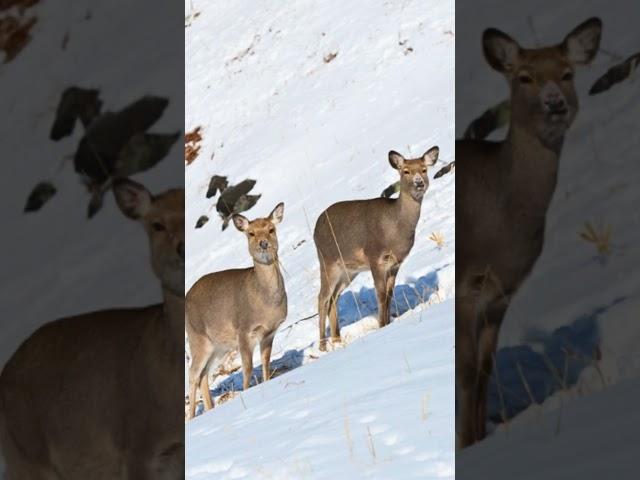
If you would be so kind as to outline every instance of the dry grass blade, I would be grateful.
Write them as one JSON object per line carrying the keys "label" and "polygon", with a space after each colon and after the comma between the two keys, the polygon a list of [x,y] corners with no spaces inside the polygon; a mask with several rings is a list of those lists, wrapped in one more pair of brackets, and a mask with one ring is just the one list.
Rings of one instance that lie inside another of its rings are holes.
{"label": "dry grass blade", "polygon": [[428,239],[436,243],[437,248],[440,249],[444,246],[445,241],[444,240],[444,236],[439,232],[432,232]]}
{"label": "dry grass blade", "polygon": [[585,222],[583,231],[579,235],[581,239],[594,245],[600,255],[605,255],[610,253],[611,249],[611,241],[612,231],[611,227],[607,225],[595,226],[590,222]]}
{"label": "dry grass blade", "polygon": [[421,419],[424,423],[426,421],[429,415],[428,410],[429,395],[428,393],[424,395],[423,394],[422,402],[421,415]]}
{"label": "dry grass blade", "polygon": [[337,57],[338,53],[336,50],[335,52],[331,52],[325,55],[323,58],[324,63],[329,63],[335,59]]}
{"label": "dry grass blade", "polygon": [[367,426],[368,437],[369,443],[369,449],[372,456],[374,460],[375,463],[377,456],[373,440],[373,437],[369,426]]}
{"label": "dry grass blade", "polygon": [[352,458],[353,460],[353,442],[350,430],[349,419],[345,408],[344,421],[344,425],[345,435],[347,442],[348,447],[351,460]]}

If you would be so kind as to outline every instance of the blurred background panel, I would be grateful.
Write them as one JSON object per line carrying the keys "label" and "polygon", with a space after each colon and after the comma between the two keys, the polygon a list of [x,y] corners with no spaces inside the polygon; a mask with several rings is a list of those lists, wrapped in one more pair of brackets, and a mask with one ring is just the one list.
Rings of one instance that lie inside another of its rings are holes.
{"label": "blurred background panel", "polygon": [[[26,38],[22,47],[0,65],[2,137],[0,141],[4,170],[1,176],[4,266],[0,275],[0,293],[4,319],[0,324],[0,362],[4,363],[20,342],[42,323],[61,316],[115,306],[134,306],[159,300],[159,292],[150,268],[144,232],[132,222],[123,221],[110,192],[104,195],[102,207],[89,219],[88,214],[96,184],[104,186],[102,175],[117,174],[117,157],[137,131],[131,114],[116,118],[112,128],[107,117],[95,141],[108,152],[83,152],[86,129],[79,117],[70,133],[56,140],[51,139],[57,118],[72,111],[100,107],[100,114],[119,114],[144,96],[158,96],[160,105],[143,112],[151,124],[145,133],[174,134],[183,130],[184,100],[183,27],[181,10],[166,2],[110,2],[106,4],[91,2],[69,2],[66,7],[43,1],[39,2],[14,2],[16,6],[0,11],[3,23],[33,24],[19,36]],[[176,139],[157,164],[131,175],[154,192],[183,185],[181,140]],[[132,169],[137,159],[125,160]],[[33,4],[21,10],[20,3]],[[61,106],[65,91],[68,102]],[[73,86],[85,93],[69,91]]]}
{"label": "blurred background panel", "polygon": [[[57,318],[115,307],[138,307],[161,302],[161,289],[151,269],[148,240],[142,228],[119,212],[110,189],[114,176],[129,176],[155,193],[184,186],[182,142],[184,122],[184,27],[181,5],[168,1],[61,2],[12,0],[0,3],[0,113],[0,155],[4,169],[0,177],[3,265],[0,274],[0,304],[3,308],[0,323],[0,368],[37,328]],[[174,381],[182,384],[182,371]],[[181,399],[183,393],[177,388],[174,394]]]}
{"label": "blurred background panel", "polygon": [[[502,74],[492,69],[483,54],[482,33],[489,28],[499,29],[528,50],[559,44],[574,28],[591,17],[599,17],[602,26],[598,52],[588,65],[575,65],[573,79],[560,79],[564,72],[558,72],[558,82],[573,82],[579,106],[576,117],[565,135],[557,166],[555,190],[546,213],[542,250],[529,274],[514,292],[502,323],[487,393],[487,410],[483,420],[488,437],[456,453],[456,470],[459,478],[599,478],[614,462],[620,478],[631,478],[625,469],[633,460],[632,433],[639,420],[635,407],[640,390],[640,328],[636,318],[640,304],[638,191],[636,185],[640,177],[636,162],[639,89],[633,74],[640,50],[640,35],[636,27],[640,7],[632,2],[595,0],[581,2],[456,1],[456,139],[469,138],[503,141],[513,120],[509,85]],[[456,252],[458,257],[456,301],[462,298],[460,252],[477,240],[475,235],[462,235],[459,212],[473,202],[468,189],[462,188],[463,165],[458,167],[456,207],[458,239]],[[534,62],[522,62],[516,71],[534,76],[533,83],[525,86],[514,71],[511,81],[517,91],[535,89],[531,105],[539,101],[545,74],[535,70]],[[546,187],[534,173],[546,168],[542,155],[529,180],[521,184],[533,194]],[[517,241],[502,250],[513,264],[523,257]],[[457,384],[457,432],[461,432],[461,386]],[[488,214],[478,228],[493,228],[497,214]],[[513,183],[504,182],[500,194],[507,196]],[[458,368],[465,351],[456,350]],[[587,34],[577,43],[590,42]]]}

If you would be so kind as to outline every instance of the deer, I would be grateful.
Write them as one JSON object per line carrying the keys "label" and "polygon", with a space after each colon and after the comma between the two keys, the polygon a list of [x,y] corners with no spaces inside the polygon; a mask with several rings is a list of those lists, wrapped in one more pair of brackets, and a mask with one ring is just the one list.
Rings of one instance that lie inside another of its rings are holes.
{"label": "deer", "polygon": [[390,323],[389,310],[397,274],[402,263],[410,253],[414,243],[416,227],[420,216],[422,202],[429,185],[427,170],[437,162],[439,154],[439,147],[433,146],[419,158],[407,159],[395,151],[389,151],[388,158],[391,167],[398,171],[400,178],[400,192],[398,198],[384,198],[344,201],[333,204],[319,215],[314,230],[314,240],[320,265],[320,290],[318,296],[319,334],[319,347],[322,352],[327,350],[326,321],[328,315],[330,325],[331,341],[333,345],[341,343],[340,328],[337,310],[337,301],[343,291],[360,272],[371,271],[375,286],[378,308],[378,322],[380,329]]}
{"label": "deer", "polygon": [[564,138],[578,111],[578,99],[574,84],[574,71],[577,66],[590,64],[599,49],[602,25],[598,18],[591,18],[575,28],[558,44],[536,49],[523,48],[507,34],[493,28],[484,31],[482,41],[484,56],[489,65],[505,77],[510,89],[511,116],[505,141],[456,140],[457,179],[456,184],[456,229],[459,240],[456,248],[455,353],[459,416],[458,447],[463,448],[482,440],[486,435],[486,410],[488,384],[492,371],[500,328],[511,300],[531,271],[543,248],[547,212],[556,188],[559,164]]}
{"label": "deer", "polygon": [[270,362],[272,347],[276,331],[287,317],[287,295],[278,257],[278,243],[276,226],[282,222],[284,213],[284,204],[280,202],[266,218],[258,218],[250,221],[241,214],[234,214],[231,218],[236,229],[245,234],[248,242],[248,251],[253,261],[253,267],[226,270],[210,273],[197,280],[187,293],[185,307],[186,329],[191,355],[191,364],[189,370],[189,408],[187,419],[195,418],[197,389],[201,392],[205,412],[215,408],[209,384],[209,372],[217,370],[228,355],[239,351],[241,359],[244,391],[249,388],[253,369],[253,351],[258,343],[260,347],[262,366],[262,382],[271,378]]}
{"label": "deer", "polygon": [[177,393],[183,389],[184,321],[184,189],[172,189],[154,196],[142,184],[126,179],[115,179],[112,185],[117,204],[124,215],[140,223],[148,235],[152,269],[160,284],[163,298],[162,303],[141,308],[111,309],[62,318],[44,325],[23,342],[4,367],[0,376],[0,447],[6,463],[6,480],[95,479],[135,478],[140,479],[184,479],[184,425],[181,412],[183,399]]}

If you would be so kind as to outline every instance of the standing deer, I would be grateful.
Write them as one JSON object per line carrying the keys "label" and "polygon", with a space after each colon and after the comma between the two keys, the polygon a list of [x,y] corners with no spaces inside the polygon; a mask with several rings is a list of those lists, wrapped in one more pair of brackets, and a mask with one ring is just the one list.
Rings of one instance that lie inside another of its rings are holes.
{"label": "standing deer", "polygon": [[503,32],[493,29],[486,30],[483,35],[484,54],[490,66],[505,76],[510,86],[511,119],[506,140],[499,142],[464,140],[456,142],[456,160],[459,166],[456,183],[456,227],[458,239],[456,254],[456,379],[459,394],[460,422],[459,445],[465,447],[485,437],[487,388],[492,369],[500,326],[511,299],[531,270],[542,249],[544,237],[546,214],[556,186],[558,168],[564,137],[579,108],[573,80],[575,65],[589,64],[598,51],[601,32],[601,21],[593,17],[571,31],[559,45],[536,49],[525,49]]}
{"label": "standing deer", "polygon": [[240,350],[243,374],[243,390],[249,389],[253,366],[252,357],[255,346],[259,343],[262,357],[262,381],[270,379],[270,358],[275,332],[287,316],[287,299],[284,282],[279,266],[276,227],[283,219],[284,203],[279,203],[267,218],[260,218],[250,221],[239,213],[231,216],[235,227],[247,236],[249,253],[253,260],[253,267],[211,273],[199,279],[188,292],[186,298],[186,328],[192,358],[189,373],[190,408],[188,417],[193,418],[195,414],[197,389],[200,388],[206,411],[214,407],[209,386],[208,371],[217,369],[227,354]]}
{"label": "standing deer", "polygon": [[434,165],[438,158],[439,148],[435,145],[420,158],[406,159],[395,151],[389,152],[389,162],[400,174],[400,194],[398,199],[380,198],[339,202],[332,205],[321,214],[316,223],[314,237],[320,263],[321,286],[318,299],[320,350],[326,350],[326,317],[329,317],[332,342],[340,342],[340,331],[337,310],[337,300],[342,292],[361,271],[372,271],[377,296],[380,328],[389,323],[389,309],[398,270],[413,246],[416,226],[420,216],[422,201],[428,187],[427,167]]}
{"label": "standing deer", "polygon": [[162,287],[163,303],[142,308],[99,311],[58,320],[44,325],[22,344],[5,366],[0,377],[0,445],[5,459],[7,480],[93,479],[184,479],[184,446],[183,401],[179,392],[183,389],[184,267],[184,190],[175,189],[153,197],[141,184],[122,179],[114,182],[113,189],[119,207],[126,216],[141,222],[149,238],[152,268]]}

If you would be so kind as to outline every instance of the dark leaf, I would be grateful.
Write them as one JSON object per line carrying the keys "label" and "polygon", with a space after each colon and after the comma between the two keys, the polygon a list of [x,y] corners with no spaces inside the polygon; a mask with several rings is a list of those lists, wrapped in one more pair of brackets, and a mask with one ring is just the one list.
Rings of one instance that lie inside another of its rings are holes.
{"label": "dark leaf", "polygon": [[589,91],[589,95],[596,95],[610,89],[614,85],[630,77],[640,62],[640,53],[636,53],[636,54],[628,58],[623,62],[613,66],[602,76],[598,78]]}
{"label": "dark leaf", "polygon": [[486,138],[494,131],[508,124],[510,120],[510,104],[509,100],[504,100],[504,101],[487,110],[479,117],[472,121],[463,134],[463,138],[479,140]]}
{"label": "dark leaf", "polygon": [[116,161],[114,172],[116,176],[128,177],[151,168],[161,161],[167,154],[180,135],[180,132],[170,134],[154,134],[138,133],[133,136],[120,152]]}
{"label": "dark leaf", "polygon": [[390,185],[386,188],[385,188],[381,194],[381,197],[388,198],[389,198],[400,190],[400,183],[399,181]]}
{"label": "dark leaf", "polygon": [[201,215],[197,221],[195,228],[198,229],[205,225],[209,220],[209,218],[205,215]]}
{"label": "dark leaf", "polygon": [[251,179],[247,179],[236,185],[230,186],[225,189],[220,196],[216,206],[217,211],[222,215],[231,215],[234,213],[240,213],[236,209],[236,204],[240,198],[252,190],[256,183],[256,181]]}
{"label": "dark leaf", "polygon": [[215,175],[211,178],[206,195],[206,198],[210,198],[216,195],[218,191],[223,192],[228,186],[228,181],[226,176]]}
{"label": "dark leaf", "polygon": [[119,120],[123,122],[125,127],[132,134],[142,132],[150,128],[162,115],[169,102],[168,99],[161,97],[145,96],[125,108],[117,113]]}
{"label": "dark leaf", "polygon": [[64,91],[62,95],[56,111],[56,116],[50,134],[50,139],[56,141],[71,134],[74,128],[76,121],[79,117],[85,128],[100,114],[102,103],[99,98],[99,91],[94,89],[86,89],[78,87],[69,87]]}
{"label": "dark leaf", "polygon": [[440,169],[434,176],[434,179],[437,179],[453,170],[455,167],[455,161],[453,161],[448,164]]}
{"label": "dark leaf", "polygon": [[49,182],[40,182],[33,189],[28,197],[24,212],[30,212],[37,211],[49,200],[56,194],[56,188]]}
{"label": "dark leaf", "polygon": [[[159,119],[168,104],[168,100],[164,98],[147,96],[140,99],[117,113],[105,112],[94,120],[89,126],[80,142],[74,158],[74,166],[77,173],[90,178],[97,184],[102,184],[114,175],[118,158],[123,150],[136,134],[142,134]],[[135,171],[136,167],[130,168],[125,160],[123,171]]]}
{"label": "dark leaf", "polygon": [[92,194],[89,203],[87,213],[88,218],[92,218],[103,206],[103,190],[97,188]]}

